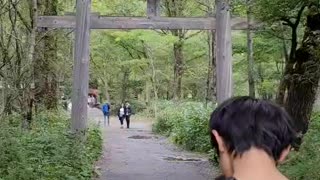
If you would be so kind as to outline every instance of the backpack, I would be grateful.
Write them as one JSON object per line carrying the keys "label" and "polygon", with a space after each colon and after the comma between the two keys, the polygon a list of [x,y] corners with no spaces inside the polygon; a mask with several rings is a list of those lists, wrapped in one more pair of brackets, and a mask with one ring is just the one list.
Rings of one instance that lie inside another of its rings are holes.
{"label": "backpack", "polygon": [[104,104],[106,105],[103,105],[102,109],[104,113],[108,113],[109,111],[109,109],[108,104]]}

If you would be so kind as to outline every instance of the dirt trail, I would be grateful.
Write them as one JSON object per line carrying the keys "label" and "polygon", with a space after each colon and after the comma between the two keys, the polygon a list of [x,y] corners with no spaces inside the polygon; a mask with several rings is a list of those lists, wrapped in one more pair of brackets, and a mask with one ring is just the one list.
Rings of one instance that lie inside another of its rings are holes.
{"label": "dirt trail", "polygon": [[[119,121],[114,116],[111,120],[111,126],[109,127],[103,128],[104,140],[104,145],[103,156],[97,166],[101,174],[98,179],[103,180],[207,180],[212,179],[215,175],[214,169],[207,160],[208,159],[202,156],[187,152],[182,151],[168,143],[167,139],[160,136],[154,135],[151,131],[151,124],[146,122],[139,121],[134,116],[132,119],[132,124],[130,129],[120,129]],[[89,117],[96,123],[103,118],[99,110],[89,109]]]}

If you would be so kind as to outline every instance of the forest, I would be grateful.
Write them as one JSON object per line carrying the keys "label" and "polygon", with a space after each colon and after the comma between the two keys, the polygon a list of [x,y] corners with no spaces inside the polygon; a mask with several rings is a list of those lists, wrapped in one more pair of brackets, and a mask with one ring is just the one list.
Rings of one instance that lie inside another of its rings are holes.
{"label": "forest", "polygon": [[[0,173],[0,179],[90,179],[94,175],[93,164],[102,154],[102,133],[97,126],[89,126],[85,141],[73,136],[70,130],[70,116],[66,108],[72,97],[72,72],[74,61],[74,29],[44,28],[37,28],[37,17],[63,15],[75,13],[76,0],[0,0],[0,127]],[[110,102],[113,113],[125,101],[130,102],[136,114],[154,120],[153,131],[167,137],[175,144],[188,150],[215,155],[211,149],[208,131],[208,121],[210,114],[217,104],[216,93],[216,60],[215,31],[195,30],[153,30],[92,30],[90,46],[90,70],[89,89],[98,89],[99,93],[98,99],[99,103]],[[245,95],[273,101],[284,107],[293,118],[294,129],[299,133],[300,140],[296,144],[295,150],[285,165],[281,166],[282,171],[292,179],[319,179],[320,157],[319,153],[320,141],[318,134],[320,130],[320,115],[317,100],[320,71],[320,2],[316,0],[229,0],[232,17],[240,17],[247,20],[248,28],[243,30],[232,30],[233,96]],[[215,0],[161,0],[161,16],[172,17],[212,17],[215,13]],[[139,17],[146,16],[146,0],[92,0],[91,12],[107,16],[130,16]]]}

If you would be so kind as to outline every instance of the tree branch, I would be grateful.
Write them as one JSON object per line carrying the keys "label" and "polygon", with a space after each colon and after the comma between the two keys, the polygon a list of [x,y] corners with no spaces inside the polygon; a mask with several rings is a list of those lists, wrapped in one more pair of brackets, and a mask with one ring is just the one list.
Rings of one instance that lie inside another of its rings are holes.
{"label": "tree branch", "polygon": [[184,40],[187,40],[203,32],[204,31],[197,31],[197,32],[190,35],[184,38]]}
{"label": "tree branch", "polygon": [[297,28],[299,24],[304,10],[306,7],[306,5],[303,5],[300,9],[297,16],[296,20],[294,24]]}
{"label": "tree branch", "polygon": [[21,13],[17,7],[17,6],[20,1],[15,3],[11,0],[10,3],[11,1],[11,5],[12,5],[14,10],[16,11],[19,18],[22,22],[29,32],[30,34],[31,32],[31,26],[29,25],[27,20],[23,17]]}
{"label": "tree branch", "polygon": [[284,21],[283,25],[288,25],[286,26],[294,27],[295,24],[288,18],[287,17],[283,17],[279,19],[282,21]]}
{"label": "tree branch", "polygon": [[204,57],[204,56],[208,54],[205,53],[201,54],[185,61],[188,63],[194,60]]}

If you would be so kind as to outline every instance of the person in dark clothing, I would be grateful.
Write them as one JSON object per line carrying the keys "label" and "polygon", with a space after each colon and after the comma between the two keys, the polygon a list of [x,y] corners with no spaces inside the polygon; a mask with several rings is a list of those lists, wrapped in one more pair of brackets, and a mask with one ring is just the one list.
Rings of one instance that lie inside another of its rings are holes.
{"label": "person in dark clothing", "polygon": [[102,107],[102,109],[104,117],[104,125],[105,127],[107,122],[109,127],[110,123],[110,107],[109,103],[105,103]]}
{"label": "person in dark clothing", "polygon": [[260,100],[249,97],[235,97],[226,101],[216,108],[212,114],[210,120],[210,131],[212,144],[217,153],[220,165],[223,175],[217,178],[221,180],[234,180],[238,179],[251,180],[263,180],[267,179],[278,180],[284,180],[288,179],[277,170],[277,165],[283,162],[290,151],[291,145],[296,137],[296,134],[292,127],[292,121],[290,117],[284,109],[266,100]]}
{"label": "person in dark clothing", "polygon": [[122,104],[119,109],[118,112],[118,116],[121,126],[122,129],[123,127],[123,123],[125,116],[125,108],[123,104]]}
{"label": "person in dark clothing", "polygon": [[125,108],[125,117],[128,130],[130,127],[130,118],[132,114],[132,109],[129,103],[127,102],[126,102],[125,106],[124,110]]}

